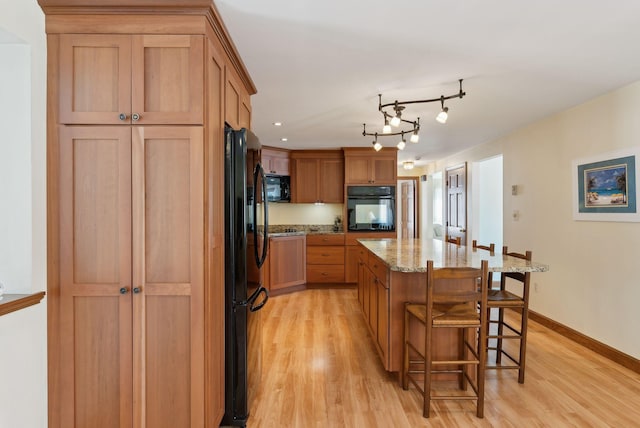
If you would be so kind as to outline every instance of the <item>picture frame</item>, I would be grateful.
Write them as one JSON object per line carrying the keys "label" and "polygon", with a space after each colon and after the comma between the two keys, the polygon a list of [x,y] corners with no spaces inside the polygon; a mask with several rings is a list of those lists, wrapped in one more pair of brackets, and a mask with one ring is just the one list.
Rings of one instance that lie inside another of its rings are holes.
{"label": "picture frame", "polygon": [[572,164],[573,188],[573,220],[592,221],[640,222],[640,213],[638,209],[639,196],[637,182],[639,175],[640,148],[632,148],[591,157],[574,160]]}

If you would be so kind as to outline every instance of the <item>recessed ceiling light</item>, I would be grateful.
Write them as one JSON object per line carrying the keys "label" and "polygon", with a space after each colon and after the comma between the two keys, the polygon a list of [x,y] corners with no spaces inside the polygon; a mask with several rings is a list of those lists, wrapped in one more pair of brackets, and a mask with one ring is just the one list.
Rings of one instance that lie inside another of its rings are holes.
{"label": "recessed ceiling light", "polygon": [[276,126],[282,126],[282,123],[280,122],[274,122],[273,125]]}
{"label": "recessed ceiling light", "polygon": [[288,138],[284,137],[280,139],[282,140],[280,141],[284,142],[288,141]]}

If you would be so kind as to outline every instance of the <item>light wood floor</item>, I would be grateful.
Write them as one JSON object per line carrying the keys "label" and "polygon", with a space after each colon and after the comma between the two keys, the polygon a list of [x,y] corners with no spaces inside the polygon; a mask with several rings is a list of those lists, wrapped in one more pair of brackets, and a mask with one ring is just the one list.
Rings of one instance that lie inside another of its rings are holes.
{"label": "light wood floor", "polygon": [[251,408],[248,428],[270,427],[515,427],[640,427],[640,376],[535,323],[530,322],[525,385],[518,384],[516,370],[488,371],[486,383],[485,419],[475,418],[474,402],[437,402],[432,405],[431,419],[422,418],[422,400],[416,390],[405,391],[398,385],[396,376],[384,371],[358,306],[356,291],[352,289],[314,289],[271,298],[263,310],[264,332],[263,372],[261,390]]}

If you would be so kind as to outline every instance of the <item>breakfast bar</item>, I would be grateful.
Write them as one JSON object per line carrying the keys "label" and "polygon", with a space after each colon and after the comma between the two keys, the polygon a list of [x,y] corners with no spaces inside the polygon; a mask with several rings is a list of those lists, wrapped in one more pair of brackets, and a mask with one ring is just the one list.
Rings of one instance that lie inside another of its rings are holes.
{"label": "breakfast bar", "polygon": [[[544,272],[548,270],[547,265],[468,246],[461,246],[434,239],[358,239],[358,298],[385,370],[392,372],[400,372],[402,365],[404,302],[423,302],[425,298],[427,260],[434,260],[434,268],[445,267],[480,267],[481,260],[488,260],[489,272]],[[440,336],[434,337],[443,354],[455,352],[456,341],[446,332],[439,332]]]}

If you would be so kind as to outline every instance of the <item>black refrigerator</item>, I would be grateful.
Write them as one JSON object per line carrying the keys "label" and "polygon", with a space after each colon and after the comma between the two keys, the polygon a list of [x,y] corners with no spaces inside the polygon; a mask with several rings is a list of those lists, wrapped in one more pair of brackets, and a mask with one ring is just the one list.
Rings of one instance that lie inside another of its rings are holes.
{"label": "black refrigerator", "polygon": [[261,378],[262,325],[260,311],[268,301],[268,290],[262,286],[262,267],[267,255],[268,212],[264,172],[259,162],[255,162],[260,147],[256,137],[245,129],[234,130],[225,125],[225,404],[225,413],[222,426],[246,426],[252,400],[257,390]]}

